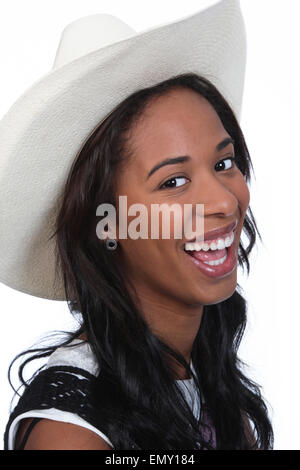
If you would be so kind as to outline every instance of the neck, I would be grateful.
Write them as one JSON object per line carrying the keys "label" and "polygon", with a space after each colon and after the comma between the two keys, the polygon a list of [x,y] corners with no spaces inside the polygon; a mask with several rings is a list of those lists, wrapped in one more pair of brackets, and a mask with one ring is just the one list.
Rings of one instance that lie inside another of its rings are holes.
{"label": "neck", "polygon": [[[181,354],[190,366],[191,354],[195,338],[198,332],[200,326],[203,310],[203,305],[191,307],[174,302],[166,303],[166,300],[153,299],[153,294],[149,295],[144,294],[139,296],[139,301],[141,310],[147,323],[155,335],[162,341],[177,352]],[[167,361],[174,375],[174,380],[182,380],[190,378],[185,369],[173,356],[167,355]]]}

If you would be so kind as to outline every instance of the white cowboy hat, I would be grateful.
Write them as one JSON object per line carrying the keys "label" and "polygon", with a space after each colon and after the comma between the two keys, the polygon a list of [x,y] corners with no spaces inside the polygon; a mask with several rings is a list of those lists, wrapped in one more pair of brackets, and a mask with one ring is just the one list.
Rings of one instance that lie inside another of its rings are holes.
{"label": "white cowboy hat", "polygon": [[136,90],[150,86],[180,73],[195,72],[204,76],[212,82],[229,102],[238,120],[240,119],[246,62],[246,33],[239,0],[222,0],[208,7],[174,22],[161,25],[138,33],[118,18],[105,14],[97,14],[80,18],[67,25],[63,31],[52,70],[32,85],[12,106],[0,122],[0,282],[19,291],[39,297],[56,300],[66,300],[62,279],[55,278],[54,238],[47,240],[52,233],[57,207],[57,196],[61,192],[74,159],[87,138],[100,122],[124,99]]}

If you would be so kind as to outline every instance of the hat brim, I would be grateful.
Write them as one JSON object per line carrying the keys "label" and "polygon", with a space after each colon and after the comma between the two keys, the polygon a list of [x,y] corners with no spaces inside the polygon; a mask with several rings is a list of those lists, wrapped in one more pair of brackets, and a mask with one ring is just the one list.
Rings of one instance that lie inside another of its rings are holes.
{"label": "hat brim", "polygon": [[222,0],[214,5],[182,19],[152,29],[92,52],[50,72],[32,85],[11,107],[0,123],[0,282],[19,291],[42,298],[66,301],[62,278],[55,275],[55,240],[47,240],[53,231],[59,198],[74,159],[86,138],[114,107],[136,90],[150,86],[180,73],[191,72],[199,73],[212,81],[229,103],[239,120],[241,111],[246,61],[246,34],[239,0]]}

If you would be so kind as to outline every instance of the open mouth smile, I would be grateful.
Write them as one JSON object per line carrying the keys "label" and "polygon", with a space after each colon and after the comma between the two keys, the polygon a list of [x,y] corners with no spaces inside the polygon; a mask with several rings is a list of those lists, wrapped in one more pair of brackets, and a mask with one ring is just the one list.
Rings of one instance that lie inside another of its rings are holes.
{"label": "open mouth smile", "polygon": [[236,225],[235,228],[228,233],[218,237],[218,238],[211,240],[206,240],[200,243],[190,242],[185,243],[182,248],[189,258],[198,269],[209,277],[216,278],[227,276],[235,269],[237,260],[236,255]]}

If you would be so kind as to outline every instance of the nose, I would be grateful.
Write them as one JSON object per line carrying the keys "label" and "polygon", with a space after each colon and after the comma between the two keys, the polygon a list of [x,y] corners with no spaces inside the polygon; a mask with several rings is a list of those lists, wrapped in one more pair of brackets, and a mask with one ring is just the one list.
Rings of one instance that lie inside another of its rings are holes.
{"label": "nose", "polygon": [[215,177],[208,176],[205,181],[199,187],[199,191],[197,197],[198,203],[204,204],[204,214],[205,218],[209,216],[216,216],[232,218],[237,214],[239,205],[237,196],[231,191],[229,187]]}

